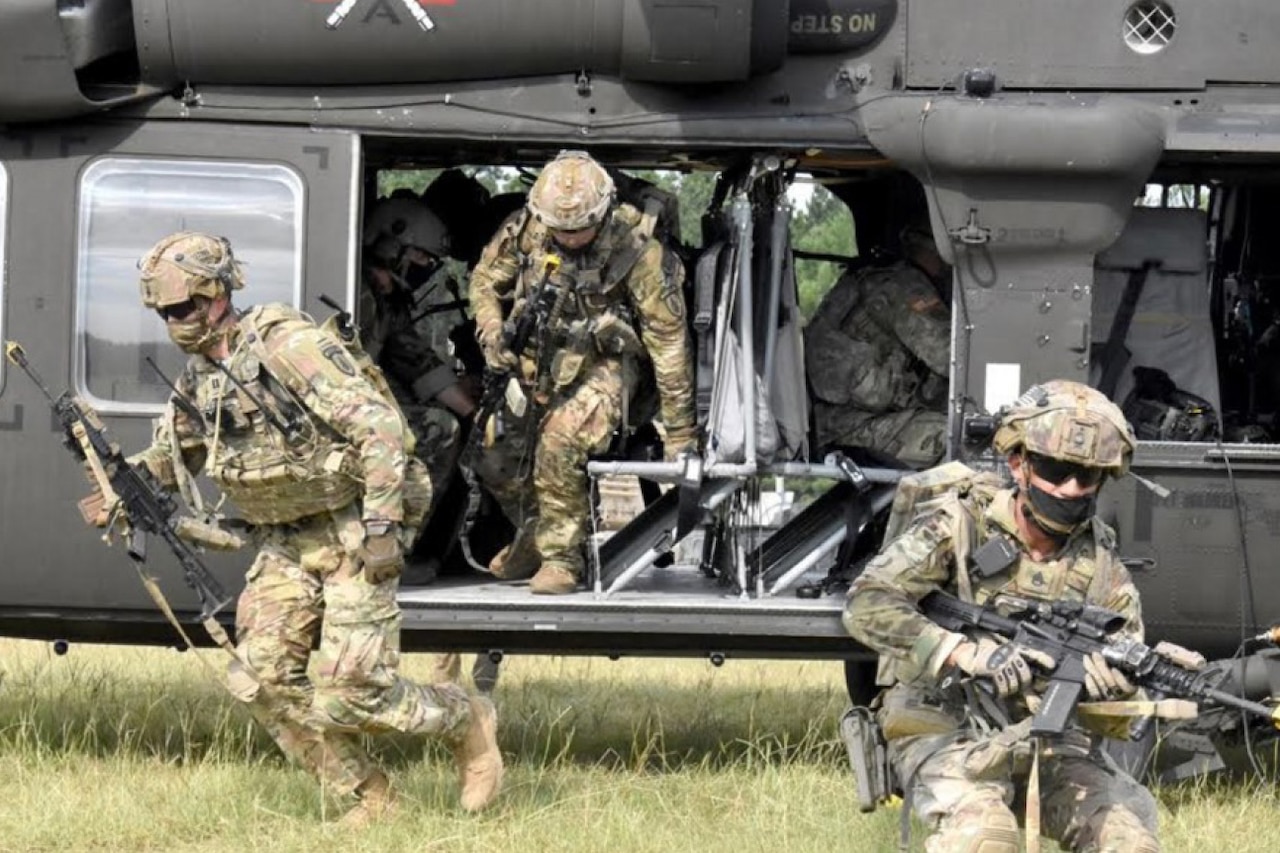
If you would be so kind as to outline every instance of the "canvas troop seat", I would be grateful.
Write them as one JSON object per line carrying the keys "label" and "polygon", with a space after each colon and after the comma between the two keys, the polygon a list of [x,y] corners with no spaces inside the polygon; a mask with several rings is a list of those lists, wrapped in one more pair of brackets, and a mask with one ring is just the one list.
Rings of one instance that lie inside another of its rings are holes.
{"label": "canvas troop seat", "polygon": [[1202,397],[1220,412],[1219,378],[1207,275],[1207,220],[1203,210],[1180,208],[1135,208],[1119,240],[1096,258],[1091,327],[1094,356],[1091,363],[1090,384],[1099,388],[1105,366],[1101,358],[1132,273],[1149,265],[1124,342],[1130,355],[1110,396],[1122,404],[1134,387],[1133,367],[1156,367],[1166,372],[1180,390]]}

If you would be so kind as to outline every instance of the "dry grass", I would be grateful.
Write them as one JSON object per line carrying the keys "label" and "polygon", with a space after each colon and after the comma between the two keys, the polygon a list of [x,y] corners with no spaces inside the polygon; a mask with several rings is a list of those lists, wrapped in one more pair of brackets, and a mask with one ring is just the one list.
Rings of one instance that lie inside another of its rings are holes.
{"label": "dry grass", "polygon": [[[343,805],[323,795],[309,777],[284,763],[271,744],[198,665],[193,655],[158,649],[78,646],[56,658],[47,644],[0,640],[0,850],[313,850],[588,851],[878,851],[895,849],[898,813],[891,808],[863,817],[854,809],[850,776],[834,726],[845,703],[841,671],[837,664],[731,661],[718,671],[703,661],[509,658],[498,688],[502,744],[510,765],[507,790],[494,810],[474,818],[458,811],[452,768],[440,748],[409,737],[377,739],[374,752],[390,770],[408,805],[394,820],[360,834],[345,832],[331,823]],[[1168,851],[1195,851],[1227,845],[1236,853],[1276,848],[1275,791],[1254,786],[1223,788],[1201,783],[1162,792],[1162,834]],[[426,673],[428,657],[408,656],[409,675]]]}

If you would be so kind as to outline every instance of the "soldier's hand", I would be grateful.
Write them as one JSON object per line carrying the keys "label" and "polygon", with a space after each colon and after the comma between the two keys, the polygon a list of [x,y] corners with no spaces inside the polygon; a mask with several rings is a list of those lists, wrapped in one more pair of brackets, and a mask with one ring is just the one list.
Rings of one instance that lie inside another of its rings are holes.
{"label": "soldier's hand", "polygon": [[78,502],[78,507],[86,523],[97,528],[105,528],[109,521],[112,508],[108,506],[102,490],[96,486],[91,493]]}
{"label": "soldier's hand", "polygon": [[1007,697],[1023,691],[1032,684],[1034,675],[1027,661],[1036,663],[1045,668],[1051,668],[1055,662],[1048,655],[1022,647],[1014,643],[999,643],[987,638],[976,640],[964,640],[951,655],[951,661],[960,669],[972,676],[991,679],[999,696]]}
{"label": "soldier's hand", "polygon": [[687,453],[698,453],[698,430],[696,426],[680,428],[673,428],[666,431],[663,447],[665,461],[674,462]]}
{"label": "soldier's hand", "polygon": [[357,552],[356,556],[360,563],[365,581],[374,585],[398,578],[405,567],[403,549],[399,540],[399,525],[384,523],[367,523],[364,540]]}
{"label": "soldier's hand", "polygon": [[1122,672],[1110,666],[1099,651],[1085,657],[1083,661],[1085,673],[1085,689],[1087,697],[1093,701],[1102,701],[1123,699],[1133,695],[1137,689],[1125,676]]}
{"label": "soldier's hand", "polygon": [[515,368],[518,364],[518,358],[502,343],[503,332],[501,323],[493,322],[480,329],[478,337],[486,363],[490,369],[500,372]]}

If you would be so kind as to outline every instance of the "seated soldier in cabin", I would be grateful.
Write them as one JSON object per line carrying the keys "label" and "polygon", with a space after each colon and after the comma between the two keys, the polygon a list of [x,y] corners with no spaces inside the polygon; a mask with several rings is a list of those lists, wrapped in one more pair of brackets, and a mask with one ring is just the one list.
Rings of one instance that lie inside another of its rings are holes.
{"label": "seated soldier in cabin", "polygon": [[[383,371],[417,438],[415,454],[427,467],[433,485],[433,511],[454,473],[463,442],[459,418],[469,418],[477,408],[469,387],[437,353],[418,327],[414,294],[432,277],[449,251],[449,233],[439,218],[417,199],[393,198],[377,202],[370,214],[364,232],[364,270],[360,312],[361,343]],[[412,565],[404,582],[419,585],[432,581],[438,566],[434,560]]]}
{"label": "seated soldier in cabin", "polygon": [[946,411],[951,342],[950,299],[951,268],[940,257],[928,224],[911,224],[900,232],[900,260],[854,270],[844,275],[825,296],[805,330],[805,352],[819,451],[835,446],[860,446],[892,455],[913,468],[927,468],[940,461],[946,450]]}

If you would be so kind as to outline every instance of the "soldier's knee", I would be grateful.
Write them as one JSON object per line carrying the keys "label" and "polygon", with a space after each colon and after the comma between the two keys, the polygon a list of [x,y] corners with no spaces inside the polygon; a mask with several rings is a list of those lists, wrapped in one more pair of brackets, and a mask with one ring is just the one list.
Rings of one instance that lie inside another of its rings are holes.
{"label": "soldier's knee", "polygon": [[926,842],[926,850],[930,853],[1017,853],[1020,849],[1020,833],[1016,819],[1008,807],[1000,800],[993,797],[967,803],[943,819],[938,829]]}
{"label": "soldier's knee", "polygon": [[1089,853],[1162,853],[1156,834],[1156,829],[1152,822],[1143,819],[1125,806],[1113,805],[1101,809],[1086,821],[1078,849]]}

